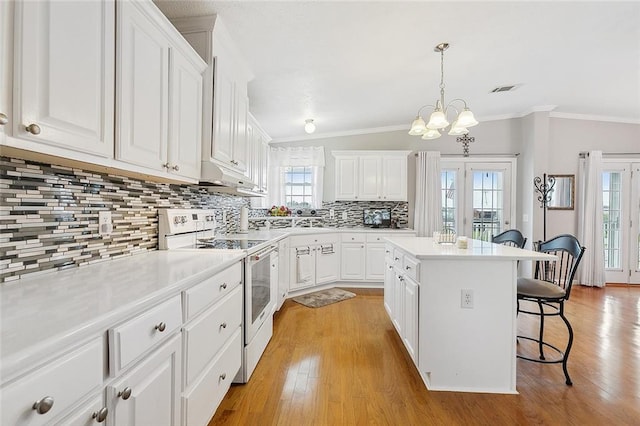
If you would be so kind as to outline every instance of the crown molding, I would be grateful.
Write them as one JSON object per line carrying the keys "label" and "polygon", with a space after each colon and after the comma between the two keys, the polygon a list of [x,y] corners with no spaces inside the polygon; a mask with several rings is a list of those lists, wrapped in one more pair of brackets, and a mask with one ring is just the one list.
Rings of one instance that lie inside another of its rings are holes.
{"label": "crown molding", "polygon": [[577,120],[596,121],[609,122],[631,124],[640,124],[640,118],[629,118],[621,117],[603,116],[595,115],[579,114],[571,113],[555,112],[550,113],[550,117],[554,118],[573,119]]}

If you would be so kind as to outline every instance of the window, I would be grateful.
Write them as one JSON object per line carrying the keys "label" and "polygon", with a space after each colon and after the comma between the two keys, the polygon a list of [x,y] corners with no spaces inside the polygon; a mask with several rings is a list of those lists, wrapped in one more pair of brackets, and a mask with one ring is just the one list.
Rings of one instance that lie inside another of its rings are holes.
{"label": "window", "polygon": [[309,208],[312,206],[313,196],[313,172],[311,167],[286,167],[284,171],[284,183],[285,205],[290,208]]}

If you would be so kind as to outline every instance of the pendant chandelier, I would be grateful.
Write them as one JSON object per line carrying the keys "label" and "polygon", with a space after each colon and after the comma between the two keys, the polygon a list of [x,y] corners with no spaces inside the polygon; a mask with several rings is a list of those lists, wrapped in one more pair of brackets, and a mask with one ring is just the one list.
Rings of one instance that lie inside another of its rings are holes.
{"label": "pendant chandelier", "polygon": [[[448,133],[450,135],[463,135],[468,133],[468,128],[479,124],[463,99],[454,99],[447,104],[445,103],[444,64],[444,51],[449,48],[449,43],[441,43],[434,47],[434,52],[440,52],[441,56],[441,70],[440,93],[440,99],[436,101],[435,105],[424,105],[419,109],[416,117],[412,123],[409,135],[418,135],[427,140],[435,139],[441,136],[440,130],[445,130],[450,124],[447,118],[449,112],[453,110],[457,116],[453,123]],[[420,114],[425,107],[431,107],[433,110],[426,125]],[[462,109],[460,112],[453,104],[457,102],[462,104]]]}

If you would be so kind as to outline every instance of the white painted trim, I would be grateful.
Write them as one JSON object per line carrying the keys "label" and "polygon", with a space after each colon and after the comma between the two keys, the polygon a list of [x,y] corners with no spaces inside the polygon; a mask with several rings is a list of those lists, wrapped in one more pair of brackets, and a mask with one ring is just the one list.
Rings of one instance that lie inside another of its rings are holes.
{"label": "white painted trim", "polygon": [[554,118],[573,119],[577,120],[598,121],[633,124],[640,124],[640,118],[626,118],[622,117],[602,116],[594,115],[580,114],[557,112],[551,112],[550,117]]}

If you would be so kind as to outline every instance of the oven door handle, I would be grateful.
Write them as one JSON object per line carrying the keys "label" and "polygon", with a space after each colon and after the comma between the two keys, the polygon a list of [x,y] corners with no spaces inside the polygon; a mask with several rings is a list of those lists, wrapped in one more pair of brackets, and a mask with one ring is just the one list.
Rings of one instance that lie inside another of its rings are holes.
{"label": "oven door handle", "polygon": [[261,259],[261,257],[266,256],[273,252],[277,250],[277,246],[270,246],[266,248],[255,254],[249,256],[250,260],[253,261],[257,261]]}

